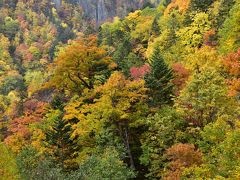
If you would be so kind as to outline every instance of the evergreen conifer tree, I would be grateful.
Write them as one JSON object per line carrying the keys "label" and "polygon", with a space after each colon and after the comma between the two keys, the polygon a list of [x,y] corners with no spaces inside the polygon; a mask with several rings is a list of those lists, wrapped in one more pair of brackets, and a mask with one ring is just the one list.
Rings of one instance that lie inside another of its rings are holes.
{"label": "evergreen conifer tree", "polygon": [[77,153],[79,150],[79,146],[77,142],[77,137],[73,138],[72,139],[72,135],[73,131],[71,126],[68,122],[63,119],[62,115],[60,115],[54,122],[52,126],[46,131],[46,145],[52,149],[51,157],[61,166],[64,171],[67,171],[77,169],[78,167],[77,163],[75,161],[76,156],[77,158]]}
{"label": "evergreen conifer tree", "polygon": [[190,6],[190,10],[193,11],[199,11],[206,12],[207,10],[214,1],[212,0],[191,0]]}
{"label": "evergreen conifer tree", "polygon": [[171,81],[173,78],[173,74],[172,69],[170,69],[166,63],[161,55],[160,50],[159,48],[155,48],[153,54],[150,58],[151,65],[151,72],[149,73],[145,76],[145,80],[146,86],[150,89],[149,94],[150,98],[149,103],[152,106],[160,106],[164,104],[168,104],[171,103],[171,97],[173,93],[173,83],[172,85]]}

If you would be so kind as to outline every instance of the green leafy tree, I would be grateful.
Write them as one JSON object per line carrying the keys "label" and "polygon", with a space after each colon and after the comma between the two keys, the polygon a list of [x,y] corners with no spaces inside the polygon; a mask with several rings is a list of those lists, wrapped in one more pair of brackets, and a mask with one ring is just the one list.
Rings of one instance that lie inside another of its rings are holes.
{"label": "green leafy tree", "polygon": [[21,75],[15,75],[11,76],[6,76],[3,80],[0,87],[0,93],[6,95],[11,91],[14,90],[20,90],[18,91],[24,90],[25,87],[23,79]]}
{"label": "green leafy tree", "polygon": [[19,30],[19,26],[18,21],[11,18],[12,17],[7,17],[5,18],[4,31],[4,35],[5,33],[7,37],[11,40],[13,40],[15,36],[15,35],[18,31]]}
{"label": "green leafy tree", "polygon": [[212,68],[208,67],[208,68],[203,70],[202,72],[198,72],[194,73],[192,77],[189,81],[185,88],[181,91],[180,96],[176,98],[175,105],[179,111],[183,113],[186,121],[193,125],[202,127],[211,122],[215,121],[219,114],[233,114],[236,112],[231,108],[236,105],[235,101],[230,97],[227,96],[227,88],[223,77],[217,71]]}
{"label": "green leafy tree", "polygon": [[10,44],[10,43],[9,39],[2,34],[0,34],[0,80],[2,79],[2,75],[6,75],[6,73],[10,71],[11,69],[12,71],[12,68],[13,62],[9,52]]}
{"label": "green leafy tree", "polygon": [[[51,179],[64,180],[68,177],[67,176],[62,170],[59,166],[58,166],[52,161],[45,159],[39,161],[37,166],[32,174],[32,179],[35,180],[47,180]],[[46,158],[45,156],[44,158]]]}
{"label": "green leafy tree", "polygon": [[28,180],[28,179],[37,180],[41,180],[56,179],[63,180],[67,177],[66,176],[62,171],[62,169],[60,168],[50,160],[45,157],[41,154],[34,148],[31,146],[27,146],[29,147],[25,147],[18,155],[17,158],[17,164],[19,168],[21,177],[21,179]]}
{"label": "green leafy tree", "polygon": [[210,30],[211,26],[208,13],[201,12],[199,13],[198,13],[192,18],[193,22],[189,26],[182,28],[178,31],[177,30],[176,34],[179,39],[181,44],[185,47],[187,51],[191,51],[196,48],[200,48],[202,46],[203,42],[203,37],[206,32]]}
{"label": "green leafy tree", "polygon": [[130,42],[130,41],[129,37],[125,37],[118,45],[113,55],[113,57],[114,61],[118,64],[121,69],[123,69],[124,72],[125,70],[125,72],[129,70],[130,69],[126,68],[126,62],[128,58],[127,58],[131,52],[132,46]]}
{"label": "green leafy tree", "polygon": [[227,178],[232,179],[236,179],[240,178],[239,173],[240,162],[238,157],[239,153],[239,135],[240,137],[239,123],[237,119],[230,116],[224,115],[219,117],[215,123],[211,123],[204,127],[203,131],[201,133],[201,140],[197,143],[204,155],[203,158],[203,164],[200,166],[185,169],[183,177],[185,179],[197,179],[203,177],[207,179],[213,179],[220,178],[224,179]]}
{"label": "green leafy tree", "polygon": [[122,29],[123,25],[123,24],[119,18],[114,18],[114,21],[111,23],[106,22],[101,26],[98,38],[99,38],[99,43],[102,45],[106,45],[110,47],[112,46],[114,47],[118,47],[119,43],[128,33],[126,32]]}
{"label": "green leafy tree", "polygon": [[225,21],[222,28],[219,32],[220,40],[220,46],[219,48],[220,52],[225,53],[225,54],[228,53],[232,51],[236,51],[240,46],[239,36],[240,32],[240,12],[239,14],[240,8],[240,1],[238,0],[237,0],[235,4],[232,8],[229,13],[229,16]]}
{"label": "green leafy tree", "polygon": [[18,170],[16,162],[16,158],[15,160],[14,156],[3,143],[0,143],[0,179],[6,179],[17,180],[19,177]]}
{"label": "green leafy tree", "polygon": [[20,152],[16,158],[17,162],[17,166],[18,166],[21,177],[21,178],[26,179],[31,179],[34,171],[37,166],[38,162],[39,162],[40,158],[39,152],[34,148],[31,146],[27,146],[29,147],[26,147]]}
{"label": "green leafy tree", "polygon": [[167,165],[168,160],[164,154],[166,150],[172,146],[173,144],[186,141],[187,137],[184,133],[185,127],[186,129],[186,124],[180,115],[176,111],[176,110],[170,107],[164,107],[158,112],[154,115],[148,118],[146,123],[148,128],[143,135],[141,140],[142,144],[142,149],[143,153],[140,159],[142,164],[148,167],[149,172],[146,177],[153,179],[157,179],[163,177],[163,173],[164,169]]}
{"label": "green leafy tree", "polygon": [[133,170],[128,168],[126,164],[121,160],[117,151],[111,148],[107,148],[102,154],[93,155],[88,158],[83,164],[81,164],[79,169],[75,172],[71,174],[68,178],[72,180],[85,179],[93,180],[98,179],[104,179],[121,180],[130,179],[135,177],[135,174]]}

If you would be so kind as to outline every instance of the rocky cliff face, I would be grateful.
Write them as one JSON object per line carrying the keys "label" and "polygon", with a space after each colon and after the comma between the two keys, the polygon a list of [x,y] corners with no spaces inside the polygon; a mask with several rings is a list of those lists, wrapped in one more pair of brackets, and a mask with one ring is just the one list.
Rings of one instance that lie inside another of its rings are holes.
{"label": "rocky cliff face", "polygon": [[[130,11],[142,8],[142,7],[148,3],[153,4],[151,5],[156,5],[161,0],[68,0],[68,2],[73,3],[82,7],[85,13],[85,16],[93,20],[95,20],[97,25],[109,19],[111,19],[116,16],[122,17],[128,14]],[[61,6],[61,0],[53,0],[57,7]]]}

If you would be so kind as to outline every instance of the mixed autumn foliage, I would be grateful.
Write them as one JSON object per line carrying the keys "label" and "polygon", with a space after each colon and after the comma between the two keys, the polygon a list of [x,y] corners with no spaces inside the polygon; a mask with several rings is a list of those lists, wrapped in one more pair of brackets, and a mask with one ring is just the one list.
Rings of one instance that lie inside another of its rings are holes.
{"label": "mixed autumn foliage", "polygon": [[0,179],[6,180],[23,179],[88,179],[92,180],[103,179],[234,179],[240,178],[240,43],[240,0],[164,0],[155,8],[149,4],[121,19],[117,17],[97,27],[85,17],[81,8],[72,1],[64,1],[61,7],[56,8],[50,1],[8,1],[0,0]]}

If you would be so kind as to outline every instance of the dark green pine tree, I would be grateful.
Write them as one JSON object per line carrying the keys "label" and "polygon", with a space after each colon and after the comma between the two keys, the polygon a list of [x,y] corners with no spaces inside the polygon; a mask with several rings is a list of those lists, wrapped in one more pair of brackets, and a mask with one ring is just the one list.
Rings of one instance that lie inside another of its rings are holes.
{"label": "dark green pine tree", "polygon": [[170,82],[173,78],[173,74],[172,70],[165,62],[162,56],[161,55],[160,50],[159,48],[155,48],[153,54],[150,59],[151,65],[150,63],[151,68],[151,72],[145,75],[145,82],[148,89],[149,87],[149,97],[150,97],[149,101],[149,105],[151,106],[158,107],[165,104],[169,104],[173,101],[171,100],[173,93],[173,84]]}
{"label": "dark green pine tree", "polygon": [[206,12],[210,6],[214,1],[215,0],[191,0],[190,5],[190,10],[193,11],[199,11]]}
{"label": "dark green pine tree", "polygon": [[222,26],[224,23],[224,22],[229,15],[229,13],[231,9],[234,5],[236,3],[235,0],[221,0],[220,3],[218,15],[216,18],[216,25],[215,25],[217,29],[222,28]]}
{"label": "dark green pine tree", "polygon": [[55,120],[53,124],[46,132],[46,138],[45,142],[47,147],[51,149],[52,151],[51,155],[54,161],[59,164],[64,171],[68,171],[75,170],[78,168],[77,162],[76,164],[75,159],[79,150],[80,149],[77,141],[77,137],[73,138],[71,137],[73,132],[71,125],[63,119],[63,115],[60,116]]}
{"label": "dark green pine tree", "polygon": [[160,18],[162,15],[162,13],[160,13],[156,15],[152,24],[152,30],[153,34],[158,35],[160,34],[160,28],[158,22]]}

